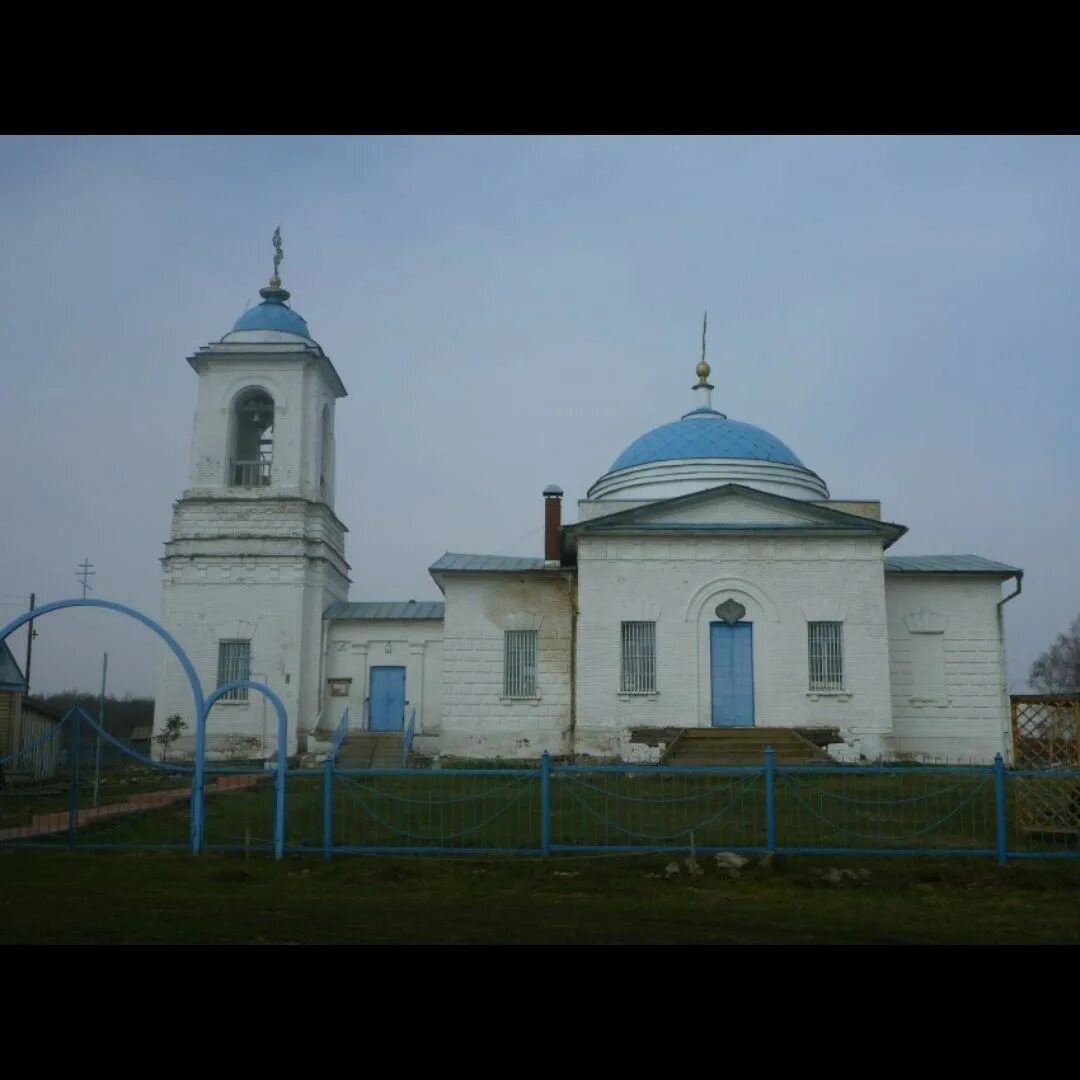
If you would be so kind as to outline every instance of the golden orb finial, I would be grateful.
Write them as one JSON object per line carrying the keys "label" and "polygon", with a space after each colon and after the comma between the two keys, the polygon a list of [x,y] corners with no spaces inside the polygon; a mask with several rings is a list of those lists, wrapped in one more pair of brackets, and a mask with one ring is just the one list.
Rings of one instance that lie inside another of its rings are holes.
{"label": "golden orb finial", "polygon": [[701,381],[707,380],[711,372],[711,367],[704,359],[697,364],[696,373]]}

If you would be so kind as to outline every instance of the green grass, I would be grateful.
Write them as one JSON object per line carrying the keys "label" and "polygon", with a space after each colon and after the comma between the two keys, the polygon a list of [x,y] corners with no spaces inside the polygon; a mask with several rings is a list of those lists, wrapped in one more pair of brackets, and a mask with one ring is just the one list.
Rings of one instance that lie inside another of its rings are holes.
{"label": "green grass", "polygon": [[[1080,944],[1080,864],[1020,864],[1000,870],[987,860],[878,859],[874,860],[780,859],[770,868],[754,864],[733,879],[717,871],[713,859],[700,858],[705,875],[691,878],[685,869],[671,881],[663,878],[666,856],[514,858],[342,856],[329,865],[313,858],[290,857],[278,864],[264,857],[18,852],[0,854],[0,891],[5,898],[0,943],[592,943],[1021,943]],[[870,878],[834,885],[821,880],[821,871],[836,866],[866,868]]]}
{"label": "green grass", "polygon": [[[70,792],[67,778],[59,778],[53,781],[11,784],[0,791],[0,828],[29,824],[33,816],[70,810]],[[135,795],[166,790],[190,790],[191,781],[188,775],[146,768],[126,770],[103,774],[99,779],[97,805],[103,806],[126,801]],[[78,809],[85,810],[95,805],[93,778],[84,772],[79,782]]]}

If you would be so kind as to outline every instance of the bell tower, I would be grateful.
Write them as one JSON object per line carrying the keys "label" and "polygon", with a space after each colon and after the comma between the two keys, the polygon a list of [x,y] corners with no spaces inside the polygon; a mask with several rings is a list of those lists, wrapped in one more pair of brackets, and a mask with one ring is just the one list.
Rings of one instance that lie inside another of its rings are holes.
{"label": "bell tower", "polygon": [[[318,714],[322,615],[329,604],[347,598],[349,581],[344,552],[345,525],[334,515],[334,409],[347,392],[331,361],[312,337],[304,319],[290,306],[278,272],[283,255],[279,228],[274,235],[274,272],[257,305],[242,314],[231,331],[187,359],[199,379],[187,488],[175,503],[163,564],[163,623],[189,653],[207,693],[218,684],[243,678],[264,682],[283,698],[289,713],[289,754],[302,748]],[[273,710],[261,695],[240,691],[215,705],[208,724],[207,752],[214,756],[260,757],[277,750]],[[155,710],[155,734],[172,714],[179,714],[189,725],[175,747],[182,752],[194,739],[191,694],[175,658],[163,655],[159,661]]]}

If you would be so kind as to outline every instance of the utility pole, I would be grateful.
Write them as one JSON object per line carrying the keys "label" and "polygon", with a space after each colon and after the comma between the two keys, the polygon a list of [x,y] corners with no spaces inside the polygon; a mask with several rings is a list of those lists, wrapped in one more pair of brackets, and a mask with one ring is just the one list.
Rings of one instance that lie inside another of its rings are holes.
{"label": "utility pole", "polygon": [[[25,678],[27,687],[27,695],[29,695],[30,689],[30,682],[32,651],[32,643],[37,634],[34,628],[34,623],[32,619],[28,622],[28,633],[26,647]],[[35,607],[36,597],[36,593],[31,593],[30,599],[29,610],[33,611]]]}
{"label": "utility pole", "polygon": [[[99,730],[96,734],[95,764],[93,798],[93,806],[97,808],[99,796],[101,735]],[[104,723],[105,707],[104,707],[108,656],[106,652],[103,657],[102,679],[99,700],[99,711],[98,722],[100,729],[104,729]]]}
{"label": "utility pole", "polygon": [[82,599],[86,599],[88,589],[92,592],[92,588],[89,584],[89,578],[96,575],[92,565],[88,559],[84,559],[84,563],[77,567],[76,579],[81,582],[83,589]]}

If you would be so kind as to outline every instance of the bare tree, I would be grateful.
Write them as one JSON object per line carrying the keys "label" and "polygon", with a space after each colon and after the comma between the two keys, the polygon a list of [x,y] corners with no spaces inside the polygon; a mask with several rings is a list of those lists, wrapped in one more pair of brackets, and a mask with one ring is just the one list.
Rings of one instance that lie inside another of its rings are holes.
{"label": "bare tree", "polygon": [[168,747],[180,737],[183,729],[187,728],[187,724],[179,714],[173,714],[166,719],[164,728],[154,739],[163,746],[163,761],[167,761]]}
{"label": "bare tree", "polygon": [[1072,623],[1066,633],[1060,634],[1050,648],[1036,659],[1032,665],[1029,676],[1029,682],[1039,693],[1056,694],[1080,692],[1080,615]]}

